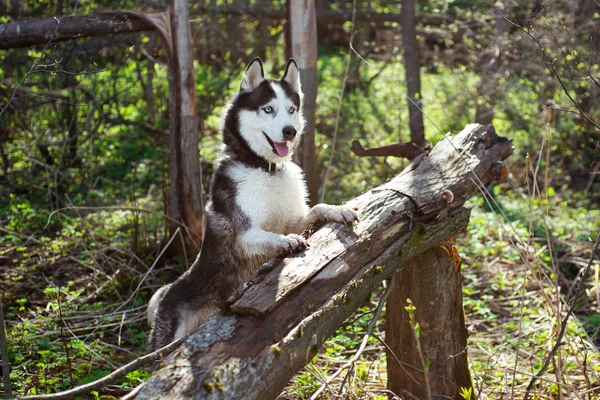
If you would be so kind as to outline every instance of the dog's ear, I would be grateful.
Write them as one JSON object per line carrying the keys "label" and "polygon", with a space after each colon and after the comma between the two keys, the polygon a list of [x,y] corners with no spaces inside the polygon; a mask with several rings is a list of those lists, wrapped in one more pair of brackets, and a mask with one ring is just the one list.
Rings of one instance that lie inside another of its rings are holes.
{"label": "dog's ear", "polygon": [[262,60],[258,57],[257,57],[251,61],[248,66],[245,74],[241,82],[240,89],[242,91],[251,91],[255,89],[265,80]]}
{"label": "dog's ear", "polygon": [[281,80],[287,82],[295,92],[301,94],[301,89],[300,74],[298,66],[294,60],[290,59],[287,64],[285,72]]}

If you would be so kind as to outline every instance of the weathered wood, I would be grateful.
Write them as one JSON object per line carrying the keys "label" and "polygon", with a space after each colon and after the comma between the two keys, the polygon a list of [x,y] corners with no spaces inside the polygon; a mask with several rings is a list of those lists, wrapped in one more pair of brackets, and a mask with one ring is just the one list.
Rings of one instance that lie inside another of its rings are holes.
{"label": "weathered wood", "polygon": [[306,181],[309,193],[309,201],[313,206],[317,201],[318,183],[315,144],[315,120],[317,89],[317,58],[318,54],[317,37],[317,20],[314,0],[293,0],[289,1],[291,54],[298,64],[304,94],[303,103],[303,111],[306,121],[305,132],[301,144],[299,157],[300,163],[305,173]]}
{"label": "weathered wood", "polygon": [[[460,388],[468,389],[472,386],[469,372],[466,347],[467,343],[467,333],[462,303],[462,290],[460,265],[453,257],[453,247],[434,247],[426,252],[419,254],[406,263],[401,264],[396,274],[395,285],[387,304],[385,320],[386,343],[389,349],[387,357],[388,389],[402,398],[410,399],[441,398],[460,399]],[[415,308],[413,322],[420,325],[418,346],[407,310],[407,299],[411,299]],[[424,362],[429,362],[426,381],[423,366]]]}
{"label": "weathered wood", "polygon": [[313,276],[333,259],[337,257],[349,247],[356,242],[358,238],[356,234],[340,224],[331,224],[316,232],[310,239],[311,248],[306,252],[288,257],[282,261],[277,274],[270,274],[258,284],[249,287],[242,297],[230,307],[235,312],[257,314],[263,314],[272,310],[280,301],[301,284]]}
{"label": "weathered wood", "polygon": [[428,141],[418,144],[411,142],[393,144],[375,148],[365,149],[358,140],[352,140],[351,149],[354,154],[360,157],[376,156],[383,157],[391,156],[396,157],[400,157],[412,160],[419,155],[423,153],[431,150],[431,143]]}
{"label": "weathered wood", "polygon": [[[172,49],[169,68],[170,100],[170,177],[169,210],[171,219],[183,223],[188,234],[184,236],[189,244],[199,248],[202,240],[203,199],[199,146],[198,121],[196,106],[196,90],[188,6],[187,0],[170,0],[169,5],[171,12],[169,13],[172,38]],[[172,226],[172,231],[178,227]]]}
{"label": "weathered wood", "polygon": [[[264,399],[275,398],[291,377],[317,353],[319,347],[383,280],[395,272],[399,264],[440,243],[466,226],[469,211],[459,207],[477,190],[474,180],[486,185],[491,182],[495,163],[507,157],[513,151],[510,141],[497,136],[491,126],[468,125],[458,136],[443,140],[417,168],[349,202],[350,206],[357,207],[360,220],[352,230],[348,227],[330,224],[310,238],[311,248],[280,263],[262,279],[248,285],[227,313],[214,316],[190,336],[183,346],[166,359],[163,367],[134,393],[137,399],[166,398],[225,398]],[[307,268],[310,272],[292,272],[291,265],[299,269]]]}
{"label": "weathered wood", "polygon": [[153,30],[155,26],[152,22],[152,18],[163,18],[165,13],[150,13],[122,11],[108,11],[85,15],[76,15],[61,17],[61,16],[19,21],[4,24],[0,24],[0,49],[5,49],[31,46],[36,45],[44,45],[50,41],[57,42],[86,37],[102,36],[111,34],[128,33]]}

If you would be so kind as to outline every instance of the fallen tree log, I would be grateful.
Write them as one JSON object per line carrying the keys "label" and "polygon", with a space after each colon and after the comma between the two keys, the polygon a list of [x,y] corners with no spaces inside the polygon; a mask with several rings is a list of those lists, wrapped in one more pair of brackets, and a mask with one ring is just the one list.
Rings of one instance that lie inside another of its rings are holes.
{"label": "fallen tree log", "polygon": [[86,37],[102,36],[111,34],[141,32],[156,29],[151,18],[166,18],[166,13],[151,13],[119,11],[108,11],[85,15],[74,15],[62,17],[52,17],[19,21],[0,24],[0,49],[6,49],[24,47],[36,45],[46,45],[49,41],[56,42],[71,40]]}
{"label": "fallen tree log", "polygon": [[492,126],[468,125],[459,135],[443,139],[418,166],[347,203],[358,210],[360,220],[353,229],[339,224],[327,224],[309,239],[311,247],[304,252],[290,256],[246,286],[232,301],[230,310],[213,316],[164,361],[163,367],[127,397],[139,399],[180,398],[225,398],[261,399],[275,398],[293,375],[313,358],[322,344],[383,280],[392,275],[400,264],[448,239],[466,226],[470,211],[461,207],[469,197],[501,175],[503,161],[512,151],[512,143],[507,139],[497,136]]}

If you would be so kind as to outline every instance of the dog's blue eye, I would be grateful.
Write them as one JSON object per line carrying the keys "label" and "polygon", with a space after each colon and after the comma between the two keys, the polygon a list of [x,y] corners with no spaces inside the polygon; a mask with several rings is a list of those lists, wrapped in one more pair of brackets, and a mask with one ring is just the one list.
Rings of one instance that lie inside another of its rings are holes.
{"label": "dog's blue eye", "polygon": [[288,111],[289,111],[290,114],[293,114],[295,112],[295,108],[294,107],[290,107]]}
{"label": "dog's blue eye", "polygon": [[264,108],[263,107],[263,111],[268,114],[272,113],[273,112],[273,108],[269,106]]}

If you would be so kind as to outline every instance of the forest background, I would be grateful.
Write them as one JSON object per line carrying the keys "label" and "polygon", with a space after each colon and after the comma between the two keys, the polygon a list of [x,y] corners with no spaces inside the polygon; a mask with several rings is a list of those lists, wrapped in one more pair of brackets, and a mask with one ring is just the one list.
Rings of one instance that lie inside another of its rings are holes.
{"label": "forest background", "polygon": [[[465,313],[470,333],[468,350],[475,389],[464,398],[520,397],[552,346],[569,306],[574,306],[561,347],[538,387],[538,398],[598,398],[600,391],[600,268],[597,260],[587,269],[600,224],[600,64],[600,5],[596,0],[508,1],[419,0],[416,4],[416,33],[414,45],[421,87],[413,97],[423,110],[423,137],[433,143],[473,122],[489,123],[515,144],[507,179],[489,190],[499,207],[475,198],[469,203],[474,209],[468,232],[456,241],[463,263]],[[147,331],[144,307],[154,291],[186,269],[194,259],[186,251],[164,252],[169,234],[169,95],[167,55],[158,33],[147,32],[85,38],[0,51],[0,298],[5,314],[12,391],[17,395],[50,393],[97,379],[147,351]],[[329,203],[341,203],[385,181],[407,165],[406,159],[391,157],[357,157],[350,148],[354,139],[367,148],[415,140],[410,126],[405,50],[412,38],[402,36],[398,17],[402,6],[395,1],[316,1],[317,11],[344,14],[344,20],[321,18],[318,24],[317,97],[314,123],[316,186],[315,196]],[[237,89],[246,63],[257,55],[266,61],[267,74],[279,76],[286,63],[285,1],[210,0],[190,4],[193,56],[203,186],[206,190],[220,145],[219,124],[226,102]],[[356,350],[384,287],[330,339],[311,363],[292,380],[280,398],[307,398]],[[155,1],[0,0],[0,24],[45,17],[88,14],[105,10],[163,11],[166,5]],[[385,349],[377,338],[384,339],[381,321],[351,374],[342,374],[330,385],[351,398],[386,398]],[[123,395],[149,376],[149,369],[140,369],[90,395]],[[397,16],[384,20],[365,13]],[[334,397],[335,391],[324,391],[324,398]]]}

